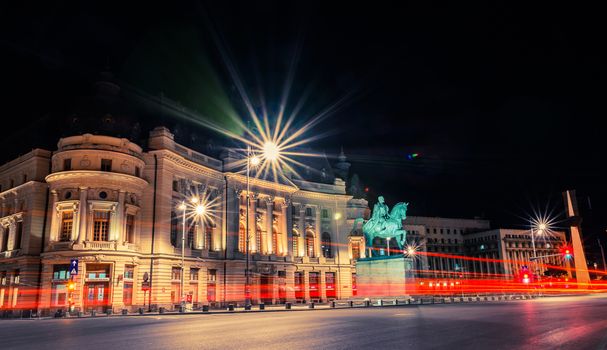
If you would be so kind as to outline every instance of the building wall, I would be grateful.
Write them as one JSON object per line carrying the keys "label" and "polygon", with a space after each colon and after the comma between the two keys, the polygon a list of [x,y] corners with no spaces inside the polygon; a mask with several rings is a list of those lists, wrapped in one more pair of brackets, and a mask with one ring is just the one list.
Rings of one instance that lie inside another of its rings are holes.
{"label": "building wall", "polygon": [[[49,175],[50,152],[38,150],[44,161],[17,161],[37,181],[19,185],[1,193],[5,205],[2,220],[6,221],[13,217],[24,218],[23,249],[32,252],[26,267],[16,264],[12,250],[0,259],[0,274],[6,272],[6,295],[12,295],[14,286],[31,277],[34,298],[27,302],[19,300],[7,306],[14,309],[37,308],[45,312],[73,305],[77,310],[134,309],[141,307],[175,307],[184,295],[190,295],[197,305],[243,304],[245,300],[246,253],[239,242],[243,211],[249,198],[249,230],[250,242],[249,271],[252,303],[299,302],[351,297],[354,262],[351,255],[351,227],[348,222],[351,196],[345,195],[345,183],[337,178],[334,184],[319,184],[305,181],[276,183],[252,178],[247,192],[246,177],[235,171],[224,171],[222,162],[176,144],[168,129],[158,128],[151,132],[147,151],[125,139],[88,134],[61,139],[52,157],[52,171]],[[181,286],[182,250],[181,236],[183,229],[179,204],[194,197],[210,201],[209,210],[213,215],[204,219],[186,219],[186,236],[192,226],[193,239],[183,246],[184,287]],[[0,180],[4,187],[19,173],[14,166],[16,160],[2,167]],[[31,211],[14,211],[15,192]],[[303,274],[303,290],[299,293],[295,284],[295,273]],[[79,274],[69,274],[71,259],[79,260]],[[26,278],[23,274],[14,282],[15,269],[28,273]],[[70,279],[76,284],[73,293],[66,290]],[[34,210],[38,214],[32,225],[27,219]],[[261,232],[261,246],[256,245],[257,226]],[[46,216],[46,236],[42,239],[43,221]],[[151,291],[143,290],[145,275]],[[41,289],[37,288],[39,274],[42,280]],[[355,210],[364,210],[357,201]],[[45,208],[47,187],[49,204]],[[310,279],[318,275],[317,285]],[[297,252],[292,249],[297,241]],[[47,173],[37,168],[44,167]]]}

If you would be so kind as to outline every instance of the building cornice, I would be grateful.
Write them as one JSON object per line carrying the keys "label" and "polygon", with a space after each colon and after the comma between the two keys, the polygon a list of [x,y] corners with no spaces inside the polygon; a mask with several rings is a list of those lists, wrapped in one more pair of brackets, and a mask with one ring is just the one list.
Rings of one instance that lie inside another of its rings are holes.
{"label": "building cornice", "polygon": [[117,184],[122,188],[123,188],[129,185],[133,186],[137,191],[141,192],[148,186],[148,182],[141,178],[126,174],[121,173],[85,170],[79,170],[75,171],[67,171],[59,172],[48,175],[45,179],[49,184],[54,185],[68,184],[71,182],[78,181],[80,186],[87,185],[82,183],[83,180],[101,184],[108,183],[108,185],[113,186]]}
{"label": "building cornice", "polygon": [[[252,177],[249,177],[249,183],[251,187],[255,187],[284,192],[292,194],[300,190],[297,187],[289,185],[281,184]],[[225,175],[228,180],[231,180],[243,185],[244,187],[246,184],[247,178],[245,175],[234,173],[226,173]]]}
{"label": "building cornice", "polygon": [[299,191],[292,193],[293,199],[300,198],[312,199],[323,200],[339,200],[348,201],[354,197],[350,195],[338,194],[330,194],[318,192],[313,192],[309,191],[299,190]]}
{"label": "building cornice", "polygon": [[147,153],[151,154],[155,154],[159,156],[159,158],[165,159],[187,170],[193,171],[204,176],[212,178],[216,180],[222,180],[223,175],[221,172],[187,159],[171,150],[164,149],[162,150],[154,150]]}

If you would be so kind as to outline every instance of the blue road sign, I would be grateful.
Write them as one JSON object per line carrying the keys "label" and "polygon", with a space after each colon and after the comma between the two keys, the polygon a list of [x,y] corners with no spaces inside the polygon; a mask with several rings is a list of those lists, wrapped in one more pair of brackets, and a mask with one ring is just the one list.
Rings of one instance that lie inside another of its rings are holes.
{"label": "blue road sign", "polygon": [[70,271],[70,275],[78,275],[78,259],[71,259],[69,273]]}

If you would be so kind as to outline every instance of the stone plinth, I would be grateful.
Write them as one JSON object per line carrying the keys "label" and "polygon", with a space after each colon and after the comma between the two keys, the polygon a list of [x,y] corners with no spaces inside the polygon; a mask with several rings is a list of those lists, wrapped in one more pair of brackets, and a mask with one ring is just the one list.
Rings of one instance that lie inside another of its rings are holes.
{"label": "stone plinth", "polygon": [[395,255],[391,256],[386,256],[358,259],[356,265],[357,289],[359,297],[397,297],[406,295],[406,283],[408,278],[410,283],[413,278],[413,262],[411,258],[406,258],[402,255]]}

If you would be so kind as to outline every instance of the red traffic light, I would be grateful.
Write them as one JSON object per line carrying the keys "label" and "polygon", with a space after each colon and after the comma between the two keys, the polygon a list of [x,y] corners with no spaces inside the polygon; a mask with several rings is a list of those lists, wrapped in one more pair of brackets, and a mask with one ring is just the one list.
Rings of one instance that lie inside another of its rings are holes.
{"label": "red traffic light", "polygon": [[571,248],[569,247],[565,247],[561,249],[561,253],[565,259],[569,259],[573,256],[573,252]]}

